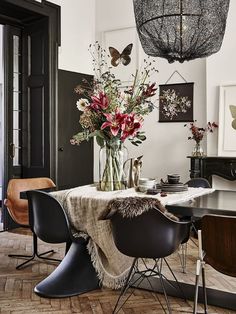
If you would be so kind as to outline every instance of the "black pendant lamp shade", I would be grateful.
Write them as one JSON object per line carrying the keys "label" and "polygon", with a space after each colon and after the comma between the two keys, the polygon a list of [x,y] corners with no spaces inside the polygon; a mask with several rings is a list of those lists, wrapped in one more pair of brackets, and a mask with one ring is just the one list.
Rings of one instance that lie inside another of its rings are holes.
{"label": "black pendant lamp shade", "polygon": [[142,46],[146,54],[152,56],[166,58],[169,62],[191,60],[197,58],[210,56],[220,50],[224,34],[229,5],[229,0],[133,0],[137,29]]}

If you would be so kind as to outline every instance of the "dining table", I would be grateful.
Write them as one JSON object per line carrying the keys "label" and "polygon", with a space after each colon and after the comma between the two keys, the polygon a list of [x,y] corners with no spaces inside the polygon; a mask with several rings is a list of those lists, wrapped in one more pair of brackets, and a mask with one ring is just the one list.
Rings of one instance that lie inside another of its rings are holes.
{"label": "dining table", "polygon": [[171,213],[182,216],[187,217],[192,217],[195,219],[201,218],[205,215],[211,214],[215,215],[236,216],[236,191],[216,190],[212,193],[206,194],[192,199],[185,202],[180,202],[172,204],[167,204],[166,207]]}
{"label": "dining table", "polygon": [[[98,281],[102,286],[114,289],[117,289],[121,287],[128,273],[133,259],[118,252],[112,236],[110,221],[103,218],[108,214],[107,208],[110,201],[116,198],[141,197],[149,197],[157,199],[172,213],[178,216],[182,216],[187,217],[192,220],[200,218],[207,214],[213,214],[236,216],[236,192],[230,191],[220,191],[212,189],[198,188],[188,188],[188,190],[180,193],[168,193],[164,197],[159,193],[155,195],[149,195],[139,192],[133,188],[122,190],[106,192],[98,190],[97,185],[93,184],[92,185],[82,186],[67,190],[57,191],[50,193],[61,203],[67,214],[73,229],[75,237],[87,239],[86,244],[86,249],[91,258],[90,262],[96,271],[98,280],[94,282],[94,289],[98,289]],[[57,290],[62,290],[63,297],[63,286],[59,286],[61,282],[65,282],[66,273],[70,270],[71,257],[78,260],[78,265],[77,274],[86,273],[86,267],[91,267],[91,265],[80,263],[80,259],[83,259],[83,250],[77,255],[69,250],[62,261],[52,273],[42,281],[36,285],[35,292],[44,297],[61,297]],[[208,300],[209,304],[230,308],[236,310],[236,301],[235,294],[214,289],[208,289]],[[181,283],[182,288],[187,298],[193,301],[194,295],[194,285],[187,283]],[[86,292],[86,278],[83,278],[78,281],[78,289],[77,294]],[[180,293],[170,285],[166,286],[168,294],[173,296],[182,297]],[[154,278],[153,287],[155,291],[161,291],[160,283],[158,278]],[[150,290],[145,284],[141,287]],[[200,288],[200,302],[202,297]],[[54,288],[57,292],[54,296]],[[75,273],[75,281],[77,276]]]}
{"label": "dining table", "polygon": [[[180,202],[172,204],[166,205],[167,210],[175,215],[184,217],[186,219],[191,219],[191,221],[199,220],[206,215],[219,215],[236,217],[236,191],[222,190],[215,190],[214,192],[197,197],[185,202]],[[208,303],[212,305],[218,306],[229,309],[236,310],[236,293],[228,292],[216,289],[207,288]],[[182,283],[182,287],[184,291],[187,298],[193,300],[195,289],[194,285],[186,284]],[[200,290],[200,302],[203,302],[203,292],[201,287]],[[175,295],[175,291],[169,292],[171,295]]]}

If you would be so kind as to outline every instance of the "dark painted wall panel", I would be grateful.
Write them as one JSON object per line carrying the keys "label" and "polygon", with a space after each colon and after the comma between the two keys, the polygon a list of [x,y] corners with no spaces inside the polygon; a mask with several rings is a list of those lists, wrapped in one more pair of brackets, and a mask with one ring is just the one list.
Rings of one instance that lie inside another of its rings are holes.
{"label": "dark painted wall panel", "polygon": [[70,144],[70,140],[74,134],[76,134],[79,130],[79,121],[80,113],[76,107],[76,101],[78,100],[78,96],[74,91],[75,86],[82,83],[82,79],[92,80],[92,76],[63,70],[59,70],[58,79],[59,79],[58,98],[58,186],[60,189],[64,189],[91,183],[93,182],[93,141],[83,143],[79,146],[74,146]]}

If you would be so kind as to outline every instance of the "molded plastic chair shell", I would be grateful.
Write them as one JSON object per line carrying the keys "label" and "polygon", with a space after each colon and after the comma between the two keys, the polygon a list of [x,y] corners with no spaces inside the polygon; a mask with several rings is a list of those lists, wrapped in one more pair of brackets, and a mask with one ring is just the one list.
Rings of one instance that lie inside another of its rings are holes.
{"label": "molded plastic chair shell", "polygon": [[207,188],[211,188],[211,186],[208,180],[204,178],[193,178],[186,182],[186,184],[190,187],[198,187]]}
{"label": "molded plastic chair shell", "polygon": [[6,206],[11,217],[16,223],[20,225],[25,227],[29,226],[29,218],[28,201],[20,198],[20,192],[29,190],[47,188],[55,187],[54,182],[50,178],[44,177],[39,178],[35,178],[17,179],[11,179],[8,184],[7,193],[7,197],[4,201],[5,206]]}
{"label": "molded plastic chair shell", "polygon": [[231,276],[236,277],[236,217],[217,216],[211,215],[207,215],[202,218],[202,241],[203,251],[205,252],[204,261],[210,265],[218,271],[224,274]]}
{"label": "molded plastic chair shell", "polygon": [[[122,216],[121,212],[116,212],[110,217],[114,241],[117,248],[121,253],[134,258],[129,274],[118,298],[114,308],[113,313],[118,313],[126,301],[129,299],[130,295],[119,305],[121,299],[132,285],[134,276],[135,275],[139,276],[137,287],[141,283],[144,278],[146,278],[150,284],[149,276],[151,278],[154,274],[159,276],[166,302],[168,312],[171,313],[171,310],[161,271],[158,265],[158,260],[163,259],[167,263],[165,258],[176,251],[182,242],[189,237],[190,226],[190,222],[181,222],[175,221],[169,218],[157,208],[150,208],[147,212],[141,213],[143,214],[131,218]],[[141,259],[150,258],[155,260],[155,269],[150,270],[147,266],[145,271],[139,271],[138,266],[138,260]],[[167,264],[179,288],[180,286],[168,263]],[[163,309],[164,308],[161,302],[160,303]],[[134,282],[137,282],[136,278]]]}
{"label": "molded plastic chair shell", "polygon": [[[10,215],[15,222],[21,226],[32,229],[32,225],[30,225],[29,220],[29,211],[28,200],[20,199],[20,192],[36,189],[49,188],[55,187],[54,182],[50,178],[44,177],[40,178],[13,179],[11,179],[8,184],[7,195],[7,199],[5,199],[4,203],[6,206]],[[18,265],[15,269],[19,269],[27,264],[35,258],[36,256],[41,259],[48,260],[60,261],[61,260],[44,257],[42,256],[55,252],[51,250],[39,254],[38,251],[37,236],[33,231],[33,250],[32,255],[10,254],[9,257],[22,258],[27,259],[26,261]]]}
{"label": "molded plastic chair shell", "polygon": [[63,208],[59,202],[52,196],[47,193],[40,191],[28,191],[26,192],[29,203],[29,210],[30,223],[32,226],[33,231],[42,241],[50,243],[58,243],[67,242],[71,241],[72,235],[70,231],[70,227],[68,219],[66,214]]}
{"label": "molded plastic chair shell", "polygon": [[219,272],[229,276],[236,277],[236,217],[226,216],[211,215],[207,215],[202,218],[202,226],[201,230],[198,230],[199,248],[199,256],[197,261],[196,270],[195,296],[194,301],[194,308],[193,313],[195,314],[199,313],[197,309],[198,305],[199,283],[201,273],[202,277],[203,294],[204,308],[204,313],[208,313],[207,308],[207,293],[205,275],[205,264],[209,264]]}
{"label": "molded plastic chair shell", "polygon": [[151,208],[148,212],[132,218],[123,218],[120,213],[116,213],[111,217],[112,229],[114,241],[119,251],[128,256],[142,258],[162,258],[168,256],[177,250],[180,244],[189,237],[190,222],[180,222],[174,221],[165,216],[160,210]]}
{"label": "molded plastic chair shell", "polygon": [[52,196],[47,193],[40,191],[28,191],[27,195],[29,202],[29,214],[30,222],[33,227],[33,232],[43,241],[51,243],[56,243],[67,242],[67,253],[61,262],[54,271],[34,288],[35,293],[42,297],[53,298],[69,297],[90,291],[98,288],[99,284],[99,280],[96,272],[92,264],[90,255],[87,249],[87,240],[80,237],[76,238],[72,235],[69,221],[63,208],[59,202]]}

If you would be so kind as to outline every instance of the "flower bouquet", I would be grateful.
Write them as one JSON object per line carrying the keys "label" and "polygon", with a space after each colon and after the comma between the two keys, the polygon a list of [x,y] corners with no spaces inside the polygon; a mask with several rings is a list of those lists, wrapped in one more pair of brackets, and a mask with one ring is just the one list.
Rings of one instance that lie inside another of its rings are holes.
{"label": "flower bouquet", "polygon": [[188,124],[185,124],[184,126],[189,128],[190,132],[191,132],[191,136],[188,137],[188,140],[192,140],[192,139],[196,142],[194,150],[192,154],[194,156],[203,156],[204,154],[203,150],[201,147],[200,143],[207,132],[213,133],[214,129],[219,127],[218,126],[214,121],[213,123],[209,122],[207,123],[206,127],[199,127],[196,125],[196,121],[195,121]]}
{"label": "flower bouquet", "polygon": [[121,87],[121,81],[111,73],[111,69],[106,62],[106,53],[97,42],[95,45],[90,47],[90,52],[92,53],[95,73],[93,85],[91,87],[85,80],[83,85],[79,85],[74,89],[80,98],[77,102],[77,107],[82,113],[79,121],[83,130],[72,137],[71,144],[79,144],[83,141],[91,138],[96,137],[97,144],[101,147],[103,166],[100,166],[100,189],[107,191],[116,190],[125,188],[125,179],[123,171],[123,164],[125,160],[124,152],[122,150],[123,144],[127,138],[136,146],[142,143],[146,138],[143,132],[140,131],[143,124],[143,117],[151,112],[154,108],[154,103],[149,99],[156,94],[155,83],[148,83],[150,72],[157,72],[150,62],[146,60],[143,69],[136,72],[133,76],[133,83],[128,87]]}

